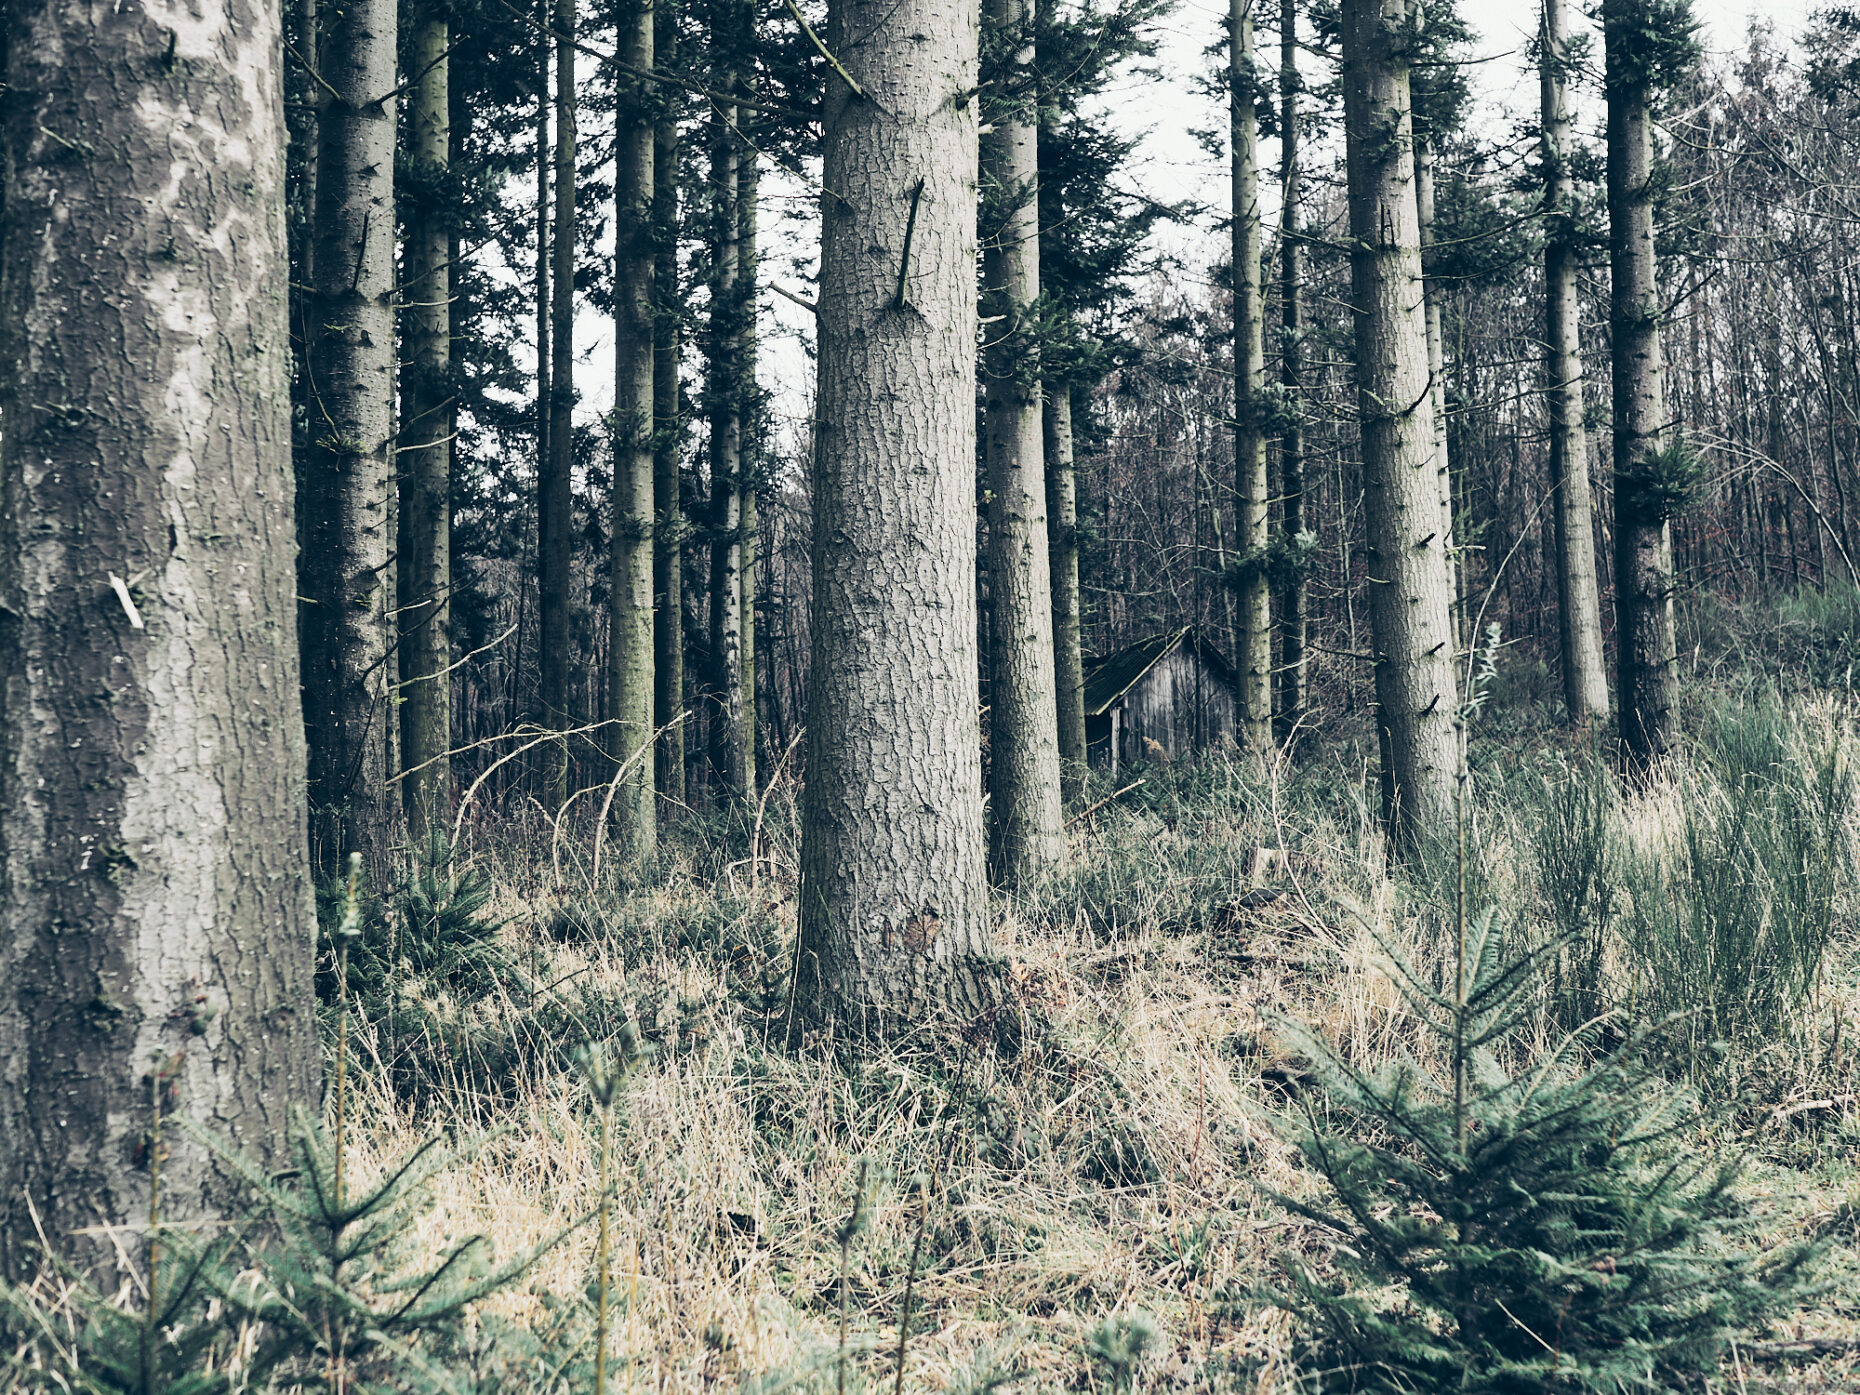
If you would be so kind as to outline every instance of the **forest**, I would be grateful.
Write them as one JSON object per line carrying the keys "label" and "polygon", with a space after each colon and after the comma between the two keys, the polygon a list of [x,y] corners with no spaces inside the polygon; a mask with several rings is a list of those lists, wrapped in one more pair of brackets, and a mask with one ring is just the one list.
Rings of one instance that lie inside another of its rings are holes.
{"label": "forest", "polygon": [[0,0],[0,1395],[1178,1392],[1801,1393],[1860,1390],[1860,8],[1741,14],[1678,0],[437,0]]}

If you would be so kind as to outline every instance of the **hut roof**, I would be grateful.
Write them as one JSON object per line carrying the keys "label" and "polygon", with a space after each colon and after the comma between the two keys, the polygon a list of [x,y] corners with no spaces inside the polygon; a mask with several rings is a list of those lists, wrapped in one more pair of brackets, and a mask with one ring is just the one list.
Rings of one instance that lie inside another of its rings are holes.
{"label": "hut roof", "polygon": [[1154,666],[1185,643],[1191,644],[1202,659],[1230,686],[1235,685],[1235,675],[1230,665],[1216,647],[1191,626],[1150,636],[1118,652],[1089,661],[1084,684],[1084,703],[1087,716],[1100,717],[1136,685]]}

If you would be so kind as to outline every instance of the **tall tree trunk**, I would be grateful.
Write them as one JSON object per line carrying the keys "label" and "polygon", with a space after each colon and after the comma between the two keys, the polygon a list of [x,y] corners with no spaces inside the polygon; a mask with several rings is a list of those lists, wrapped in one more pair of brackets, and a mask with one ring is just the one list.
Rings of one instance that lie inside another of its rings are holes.
{"label": "tall tree trunk", "polygon": [[[656,854],[656,808],[653,786],[654,752],[654,364],[655,320],[652,283],[656,250],[653,217],[656,96],[643,79],[623,74],[618,88],[615,277],[616,343],[610,645],[610,716],[614,723],[611,749],[622,767],[613,809],[615,834],[623,857],[639,866]],[[654,67],[654,11],[650,0],[634,0],[620,13],[620,60],[638,74]]]}
{"label": "tall tree trunk", "polygon": [[1444,355],[1441,297],[1437,281],[1426,275],[1425,266],[1432,243],[1435,214],[1434,173],[1434,149],[1430,138],[1415,139],[1415,189],[1420,246],[1422,255],[1429,384],[1433,413],[1435,479],[1438,488],[1441,525],[1450,574],[1451,626],[1457,644],[1464,647],[1473,639],[1461,633],[1467,621],[1464,613],[1467,590],[1465,562],[1456,549],[1454,524],[1453,475],[1449,448],[1445,390]]}
{"label": "tall tree trunk", "polygon": [[[163,0],[127,8],[14,0],[0,17],[1,134],[8,234],[0,242],[0,748],[0,1276],[22,1281],[34,1264],[37,1231],[115,1286],[123,1244],[152,1221],[145,1149],[154,1110],[199,1119],[261,1157],[282,1143],[289,1105],[316,1099],[318,1066],[313,979],[314,908],[307,879],[295,602],[280,13],[278,0],[234,0],[203,12]],[[163,1224],[209,1224],[237,1198],[237,1183],[206,1151],[169,1129],[161,1172]],[[324,75],[352,92],[353,65],[338,61]],[[382,209],[380,241],[392,242],[391,209]]]}
{"label": "tall tree trunk", "polygon": [[830,73],[825,98],[816,474],[813,491],[813,608],[797,987],[801,1012],[864,1035],[945,1013],[968,1019],[992,1009],[999,992],[990,947],[979,754],[975,579],[975,200],[978,13],[974,0],[832,0],[825,40],[859,88]]}
{"label": "tall tree trunk", "polygon": [[[1005,884],[1038,880],[1058,865],[1063,850],[1041,397],[1035,307],[1040,295],[1037,136],[1031,91],[1023,91],[1003,105],[980,144],[983,197],[1000,215],[983,242],[982,307],[990,322],[984,357],[992,655],[990,696],[993,863],[996,874]],[[1027,0],[986,0],[986,23],[1014,48],[1010,82],[1031,87],[1033,52]]]}
{"label": "tall tree trunk", "polygon": [[1549,425],[1549,466],[1553,492],[1561,657],[1566,705],[1572,723],[1582,724],[1608,716],[1609,704],[1595,554],[1580,337],[1577,242],[1573,184],[1568,161],[1573,138],[1565,97],[1568,35],[1563,0],[1544,0],[1541,64],[1542,138],[1547,220],[1545,254],[1546,300],[1546,390]]}
{"label": "tall tree trunk", "polygon": [[285,0],[287,150],[286,155],[286,214],[291,276],[290,309],[292,340],[291,402],[293,479],[298,551],[304,552],[308,540],[302,532],[307,515],[300,493],[309,477],[311,402],[308,356],[311,335],[314,222],[319,114],[328,98],[315,73],[318,49],[318,0]]}
{"label": "tall tree trunk", "polygon": [[1257,80],[1254,63],[1253,0],[1232,0],[1230,11],[1230,58],[1232,238],[1235,391],[1235,544],[1239,568],[1233,645],[1240,685],[1238,714],[1241,740],[1256,754],[1271,749],[1272,687],[1272,641],[1268,542],[1269,486],[1262,419],[1266,409],[1263,338],[1265,310],[1261,284],[1261,227],[1258,197]]}
{"label": "tall tree trunk", "polygon": [[445,189],[450,152],[449,23],[442,11],[421,17],[410,50],[417,80],[409,116],[409,150],[418,187],[405,212],[404,275],[407,285],[402,328],[408,369],[404,387],[403,440],[399,454],[402,497],[399,515],[400,700],[402,792],[412,837],[421,841],[450,804],[450,566],[452,425],[454,398],[451,382],[451,240],[448,220],[436,197]]}
{"label": "tall tree trunk", "polygon": [[1640,41],[1638,5],[1612,5],[1604,26],[1607,78],[1607,193],[1610,225],[1613,422],[1619,723],[1624,757],[1631,768],[1644,768],[1670,748],[1676,730],[1677,668],[1672,592],[1671,529],[1662,509],[1647,502],[1648,491],[1636,484],[1660,452],[1668,425],[1653,220],[1653,162],[1649,94],[1634,47]]}
{"label": "tall tree trunk", "polygon": [[[574,459],[574,267],[576,244],[577,89],[575,67],[576,0],[556,0],[554,13],[556,84],[555,214],[552,239],[548,459],[539,483],[538,524],[540,700],[544,727],[561,731],[574,727],[569,677],[574,659],[572,608],[572,478]],[[544,803],[553,810],[561,807],[568,797],[570,749],[566,738],[546,746]]]}
{"label": "tall tree trunk", "polygon": [[1282,172],[1280,262],[1281,284],[1281,382],[1286,394],[1280,451],[1283,538],[1288,545],[1288,560],[1297,563],[1287,571],[1279,601],[1279,636],[1278,728],[1281,741],[1292,737],[1307,703],[1307,663],[1308,589],[1302,560],[1294,552],[1306,531],[1303,423],[1303,320],[1300,140],[1302,134],[1298,98],[1304,87],[1297,65],[1297,0],[1280,0],[1281,51],[1280,74]]}
{"label": "tall tree trunk", "polygon": [[[738,107],[715,100],[710,155],[711,245],[710,323],[707,343],[712,544],[710,557],[711,757],[715,778],[729,798],[745,797],[742,692],[742,361],[745,291],[739,267],[742,224],[739,205],[741,143],[737,131]],[[713,86],[724,93],[735,90],[741,58],[739,0],[711,0],[711,44],[714,55]]]}
{"label": "tall tree trunk", "polygon": [[[741,600],[740,624],[742,792],[746,799],[757,793],[757,746],[758,726],[756,654],[756,616],[758,523],[757,492],[761,459],[761,399],[757,381],[759,252],[758,229],[759,157],[747,110],[739,114],[747,134],[739,170],[739,212],[738,269],[743,303],[739,363],[742,443],[738,474],[741,502],[739,511]],[[745,7],[745,23],[753,22],[753,11]]]}
{"label": "tall tree trunk", "polygon": [[394,159],[397,14],[393,0],[357,0],[324,25],[319,74],[330,90],[319,123],[311,343],[311,451],[304,499],[309,513],[300,565],[304,613],[304,696],[313,846],[324,874],[336,873],[348,851],[361,851],[376,871],[384,865],[389,838],[390,637],[395,599],[391,585],[393,412],[397,345],[393,304],[395,249]]}
{"label": "tall tree trunk", "polygon": [[1043,421],[1053,613],[1056,703],[1063,802],[1070,808],[1083,797],[1088,759],[1084,697],[1084,669],[1082,649],[1082,612],[1078,541],[1076,469],[1070,384],[1062,380],[1044,383]]}
{"label": "tall tree trunk", "polygon": [[1357,378],[1379,731],[1384,755],[1385,818],[1397,848],[1411,852],[1452,827],[1456,768],[1456,697],[1450,608],[1452,584],[1442,517],[1428,354],[1405,38],[1413,17],[1412,0],[1344,0],[1342,35]]}
{"label": "tall tree trunk", "polygon": [[[1083,689],[1082,618],[1077,520],[1077,485],[1070,381],[1053,373],[1051,363],[1043,361],[1042,406],[1056,702],[1062,801],[1067,808],[1078,804],[1084,792],[1088,757]],[[1039,218],[1042,239],[1052,237],[1061,219],[1056,184],[1040,181]],[[1040,105],[1039,142],[1043,153],[1050,153],[1057,137],[1055,102],[1043,100]],[[1055,0],[1037,0],[1036,34],[1049,31]],[[1036,68],[1044,75],[1048,67],[1045,56],[1036,53]]]}
{"label": "tall tree trunk", "polygon": [[[551,472],[550,420],[552,413],[551,371],[552,363],[551,322],[553,314],[551,285],[550,150],[549,121],[552,111],[550,87],[550,43],[546,34],[550,0],[540,0],[539,9],[545,27],[538,46],[538,84],[535,139],[537,188],[536,225],[537,250],[534,283],[537,352],[535,424],[538,534],[536,555],[539,590],[543,583],[542,560],[550,550],[551,530],[543,523],[550,506],[544,499]],[[541,763],[546,788],[555,755],[551,747]],[[548,647],[538,635],[539,679]]]}
{"label": "tall tree trunk", "polygon": [[[668,102],[660,111],[654,130],[654,351],[654,634],[654,721],[660,733],[656,759],[656,788],[670,811],[686,803],[685,762],[683,603],[683,560],[686,525],[681,496],[679,396],[680,303],[678,282],[679,144],[677,109]],[[664,67],[676,63],[677,10],[669,0],[658,0],[654,10],[656,57]]]}

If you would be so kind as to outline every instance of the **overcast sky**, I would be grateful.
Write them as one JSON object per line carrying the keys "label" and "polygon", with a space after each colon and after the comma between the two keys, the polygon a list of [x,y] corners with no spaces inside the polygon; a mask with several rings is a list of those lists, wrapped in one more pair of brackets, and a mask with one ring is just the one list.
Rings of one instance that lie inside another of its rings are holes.
{"label": "overcast sky", "polygon": [[[1146,132],[1136,178],[1145,192],[1165,203],[1194,197],[1225,212],[1230,203],[1224,159],[1211,158],[1189,132],[1224,126],[1227,113],[1213,101],[1197,93],[1195,78],[1210,72],[1214,61],[1205,50],[1220,37],[1227,6],[1214,0],[1178,0],[1178,7],[1160,26],[1161,49],[1157,63],[1164,80],[1130,81],[1113,96],[1113,108],[1129,130]],[[1505,126],[1508,116],[1534,114],[1539,101],[1536,70],[1528,65],[1528,46],[1538,27],[1539,0],[1461,0],[1462,12],[1478,36],[1471,74],[1476,98],[1475,120]],[[1695,10],[1705,26],[1704,43],[1709,53],[1719,54],[1741,46],[1750,14],[1759,9],[1785,39],[1795,34],[1812,7],[1808,0],[1768,0],[1758,8],[1746,0],[1694,0]],[[1178,230],[1166,235],[1192,264],[1217,253],[1216,240],[1206,231]],[[1261,60],[1277,70],[1277,4],[1256,0],[1267,8],[1260,18]],[[1564,0],[1575,31],[1593,28],[1584,16],[1588,0]],[[1276,192],[1270,179],[1262,181],[1262,199],[1276,215]],[[1262,157],[1274,169],[1278,155],[1273,142],[1263,142]]]}
{"label": "overcast sky", "polygon": [[[1198,90],[1216,60],[1205,52],[1220,36],[1227,5],[1216,0],[1179,0],[1177,9],[1159,25],[1158,78],[1132,79],[1107,95],[1114,118],[1143,140],[1128,177],[1135,188],[1164,203],[1196,198],[1222,217],[1230,204],[1225,159],[1208,155],[1190,132],[1225,125],[1225,109]],[[1529,41],[1537,26],[1538,0],[1461,0],[1463,14],[1479,35],[1472,71],[1476,102],[1474,119],[1502,132],[1514,116],[1530,118],[1538,102],[1536,70],[1527,67]],[[767,291],[762,298],[763,347],[758,376],[770,396],[772,450],[786,454],[812,394],[812,367],[803,343],[812,333],[809,312]],[[797,256],[808,262],[815,228],[813,196],[777,171],[763,177],[762,194],[770,204],[762,223],[767,244],[762,278],[808,294],[789,266]],[[583,309],[577,318],[578,382],[583,394],[577,416],[595,419],[612,404],[612,334],[610,322]],[[1740,47],[1753,9],[1750,0],[1694,0],[1708,53],[1717,56]],[[1181,258],[1183,278],[1197,280],[1224,250],[1209,218],[1199,227],[1166,229],[1158,236]],[[1766,0],[1760,10],[1785,41],[1797,32],[1817,0]],[[1276,4],[1269,4],[1272,29],[1261,28],[1262,59],[1277,68]],[[1276,184],[1267,178],[1260,189],[1267,217],[1276,216]],[[1575,29],[1590,27],[1582,14],[1589,0],[1566,0]],[[1269,170],[1277,166],[1275,143],[1264,142],[1261,155]],[[784,209],[803,212],[802,221],[778,217]]]}

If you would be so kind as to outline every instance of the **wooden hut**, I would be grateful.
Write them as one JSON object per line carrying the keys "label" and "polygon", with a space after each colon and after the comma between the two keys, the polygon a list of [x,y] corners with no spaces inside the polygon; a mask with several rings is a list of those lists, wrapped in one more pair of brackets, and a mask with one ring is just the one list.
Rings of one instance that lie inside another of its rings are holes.
{"label": "wooden hut", "polygon": [[1235,739],[1238,697],[1235,671],[1216,647],[1192,627],[1151,636],[1119,652],[1088,663],[1083,689],[1090,763],[1115,771],[1137,761],[1179,759]]}

